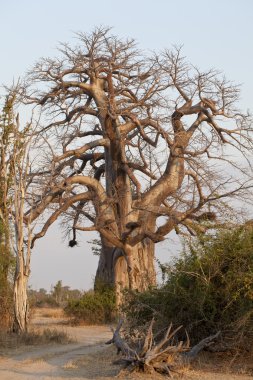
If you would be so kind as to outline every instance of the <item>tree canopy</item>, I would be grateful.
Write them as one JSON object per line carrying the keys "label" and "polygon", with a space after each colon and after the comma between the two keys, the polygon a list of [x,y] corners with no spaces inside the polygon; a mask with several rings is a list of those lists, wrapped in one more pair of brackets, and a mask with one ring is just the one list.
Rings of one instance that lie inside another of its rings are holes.
{"label": "tree canopy", "polygon": [[90,34],[78,33],[78,45],[60,44],[58,58],[43,58],[35,64],[18,90],[21,100],[36,107],[40,115],[39,128],[45,142],[44,157],[40,155],[38,169],[31,175],[38,185],[36,206],[27,211],[31,222],[46,213],[51,212],[41,230],[34,235],[33,242],[44,235],[51,224],[62,215],[73,230],[73,242],[76,241],[76,230],[87,231],[98,231],[102,240],[99,276],[106,280],[113,278],[125,282],[116,274],[123,271],[127,272],[128,286],[140,286],[147,277],[146,284],[154,282],[153,256],[154,244],[162,240],[174,229],[178,233],[187,231],[193,234],[207,229],[216,219],[221,223],[224,218],[224,200],[248,195],[247,190],[251,189],[251,175],[247,168],[252,148],[252,140],[250,115],[239,110],[238,105],[240,89],[216,70],[201,71],[198,67],[189,64],[178,47],[158,53],[147,53],[139,51],[134,40],[121,40],[105,28],[97,28]]}

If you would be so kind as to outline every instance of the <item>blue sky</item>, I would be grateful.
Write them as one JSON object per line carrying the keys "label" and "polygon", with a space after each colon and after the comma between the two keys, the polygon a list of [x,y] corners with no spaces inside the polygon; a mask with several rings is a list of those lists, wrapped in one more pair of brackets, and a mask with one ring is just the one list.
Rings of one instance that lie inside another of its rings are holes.
{"label": "blue sky", "polygon": [[[117,36],[135,38],[140,48],[158,51],[173,44],[183,45],[185,55],[191,63],[202,69],[216,68],[224,72],[228,79],[242,84],[242,94],[240,104],[242,109],[253,108],[253,0],[191,0],[172,1],[168,0],[130,0],[126,1],[106,0],[89,1],[85,0],[43,0],[0,0],[1,11],[0,34],[1,38],[0,51],[0,84],[9,84],[25,73],[37,59],[43,56],[57,56],[56,46],[59,41],[75,43],[74,31],[90,32],[97,25],[111,26]],[[58,227],[54,227],[47,237],[39,242],[34,251],[32,263],[32,286],[49,288],[51,284],[62,278],[64,284],[84,289],[91,286],[95,271],[97,259],[92,256],[89,245],[84,242],[75,250],[66,249]],[[159,255],[165,260],[167,248],[164,244],[159,250]]]}

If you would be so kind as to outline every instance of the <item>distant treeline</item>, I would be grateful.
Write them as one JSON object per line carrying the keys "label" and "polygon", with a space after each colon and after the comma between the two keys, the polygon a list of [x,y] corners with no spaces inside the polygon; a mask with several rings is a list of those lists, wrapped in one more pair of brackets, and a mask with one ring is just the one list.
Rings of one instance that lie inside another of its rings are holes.
{"label": "distant treeline", "polygon": [[52,288],[49,292],[43,288],[38,289],[40,290],[35,290],[31,288],[29,289],[28,293],[31,307],[65,307],[69,300],[75,299],[79,299],[83,296],[83,292],[77,289],[72,289],[68,286],[64,286],[60,279]]}

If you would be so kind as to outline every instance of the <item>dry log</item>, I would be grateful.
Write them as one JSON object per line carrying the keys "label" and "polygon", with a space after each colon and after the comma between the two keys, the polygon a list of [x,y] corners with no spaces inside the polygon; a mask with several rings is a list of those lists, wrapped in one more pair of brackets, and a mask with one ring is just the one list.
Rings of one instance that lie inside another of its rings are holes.
{"label": "dry log", "polygon": [[217,333],[201,340],[201,341],[190,349],[190,351],[185,353],[184,356],[190,360],[192,360],[196,358],[196,357],[199,353],[201,351],[205,348],[211,345],[220,335],[220,331],[217,332]]}
{"label": "dry log", "polygon": [[187,337],[186,342],[175,340],[175,335],[182,327],[182,325],[172,331],[172,323],[168,328],[163,338],[159,342],[155,342],[153,334],[153,330],[154,318],[150,324],[143,342],[141,346],[135,349],[130,347],[128,343],[121,337],[120,332],[123,322],[123,320],[120,321],[115,331],[112,328],[113,336],[106,344],[113,344],[116,346],[118,353],[121,352],[123,357],[115,363],[119,364],[123,364],[133,370],[140,370],[147,373],[151,373],[155,371],[171,376],[171,372],[176,370],[177,367],[189,362],[195,358],[201,350],[210,345],[213,341],[219,337],[220,332],[217,333],[204,339],[190,349],[190,347],[188,334]]}
{"label": "dry log", "polygon": [[128,346],[128,345],[121,337],[119,333],[123,323],[123,319],[122,321],[121,319],[115,331],[112,328],[113,335],[112,339],[107,342],[106,343],[106,344],[110,344],[114,343],[117,349],[117,353],[122,352],[123,355],[127,358],[131,358],[135,356],[136,352]]}

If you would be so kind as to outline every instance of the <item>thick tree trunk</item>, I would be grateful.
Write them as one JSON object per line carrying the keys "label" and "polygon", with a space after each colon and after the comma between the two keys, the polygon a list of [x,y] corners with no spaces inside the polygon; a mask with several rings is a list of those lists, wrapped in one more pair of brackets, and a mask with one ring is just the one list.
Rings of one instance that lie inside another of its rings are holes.
{"label": "thick tree trunk", "polygon": [[148,287],[156,284],[156,275],[154,265],[154,243],[147,239],[143,240],[145,241],[139,243],[133,247],[128,247],[127,251],[126,251],[124,256],[118,259],[115,265],[115,279],[116,283],[119,283],[122,289],[124,288],[137,289],[140,291],[145,291]]}
{"label": "thick tree trunk", "polygon": [[28,276],[21,272],[19,272],[15,274],[14,285],[14,316],[13,331],[17,333],[21,333],[26,331],[27,330],[28,320],[28,305],[27,290]]}
{"label": "thick tree trunk", "polygon": [[113,286],[115,286],[117,299],[117,304],[120,304],[123,290],[127,288],[136,289],[143,291],[149,288],[148,287],[156,284],[156,276],[154,264],[154,243],[147,239],[133,247],[126,253],[119,249],[109,245],[102,238],[102,249],[95,280],[95,288],[98,288],[102,284]]}
{"label": "thick tree trunk", "polygon": [[120,256],[121,255],[121,251],[107,242],[101,235],[101,242],[102,246],[99,261],[95,279],[95,289],[99,289],[102,286],[114,286],[115,284],[115,273],[114,268],[116,260],[116,258]]}
{"label": "thick tree trunk", "polygon": [[[142,291],[155,284],[156,280],[154,265],[154,244],[148,238],[132,246],[125,244],[126,240],[126,234],[132,233],[126,225],[130,222],[136,222],[136,210],[132,210],[133,196],[133,190],[131,186],[130,173],[133,174],[127,164],[126,149],[126,143],[125,139],[120,132],[120,122],[115,113],[115,97],[112,74],[108,73],[107,77],[108,91],[107,95],[104,91],[95,91],[95,101],[100,111],[100,122],[103,130],[110,141],[109,147],[105,149],[105,165],[106,193],[113,201],[111,208],[110,232],[114,232],[112,237],[118,239],[120,249],[114,246],[114,241],[106,242],[103,236],[101,236],[102,246],[102,250],[96,275],[95,284],[95,288],[102,284],[106,284],[113,285],[116,290],[116,299],[118,304],[121,304],[122,292],[125,288],[136,289]],[[97,88],[104,89],[104,82],[100,79],[97,83]],[[150,220],[150,228],[154,227],[154,220]]]}

